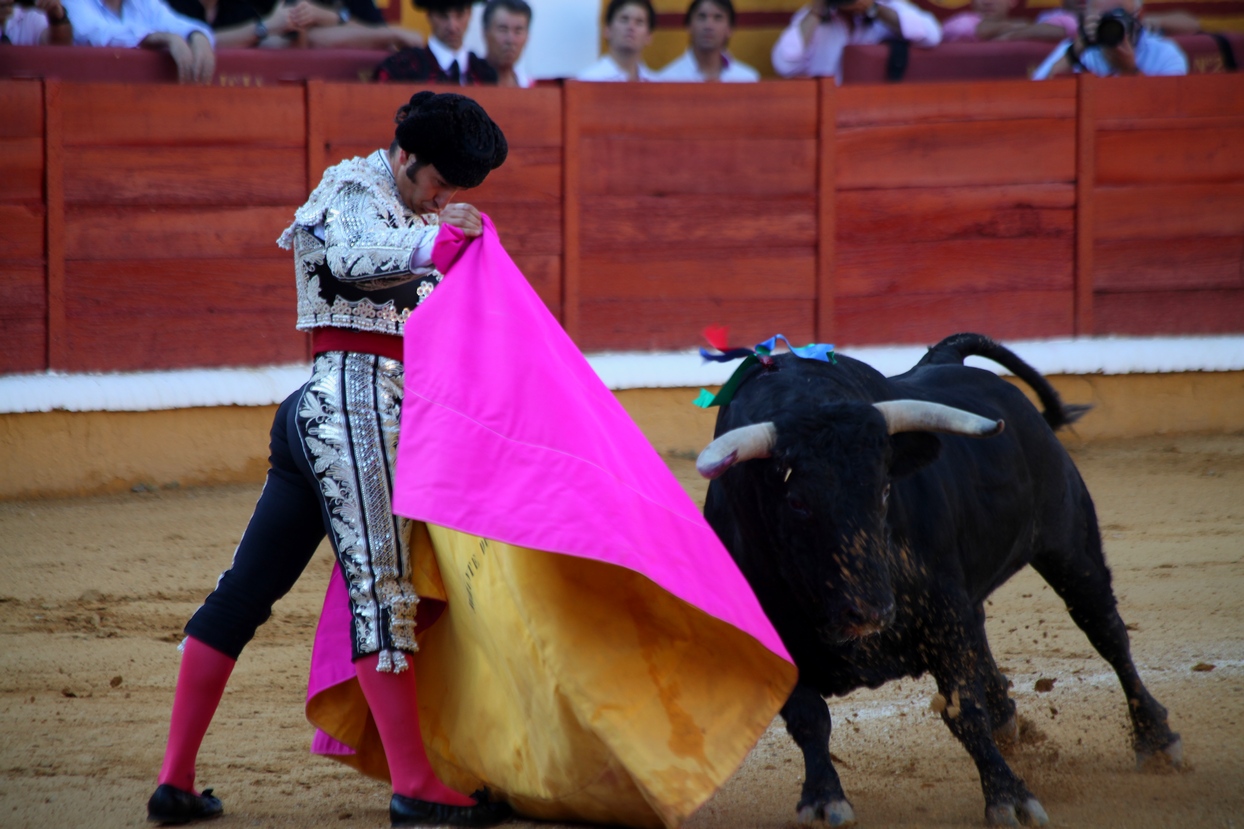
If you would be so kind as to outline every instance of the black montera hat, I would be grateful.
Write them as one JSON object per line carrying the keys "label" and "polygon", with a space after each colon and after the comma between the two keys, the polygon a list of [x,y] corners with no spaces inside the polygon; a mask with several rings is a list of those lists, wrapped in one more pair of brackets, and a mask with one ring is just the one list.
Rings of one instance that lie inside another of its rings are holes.
{"label": "black montera hat", "polygon": [[507,157],[508,145],[502,132],[480,105],[471,99],[459,94],[424,91],[412,96],[408,104],[399,109],[395,136],[402,149],[414,155],[418,162],[432,164],[447,182],[462,188],[472,188],[482,183],[490,171],[500,166]]}

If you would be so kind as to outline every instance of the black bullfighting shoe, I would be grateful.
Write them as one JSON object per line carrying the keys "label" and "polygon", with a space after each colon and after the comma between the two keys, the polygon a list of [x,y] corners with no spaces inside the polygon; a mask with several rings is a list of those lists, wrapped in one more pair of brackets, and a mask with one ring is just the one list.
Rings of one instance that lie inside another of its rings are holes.
{"label": "black bullfighting shoe", "polygon": [[436,803],[394,794],[391,799],[389,812],[392,827],[408,827],[434,825],[478,827],[492,826],[507,820],[513,813],[507,803],[490,801],[487,789],[481,789],[471,795],[477,801],[475,806],[455,806]]}
{"label": "black bullfighting shoe", "polygon": [[222,801],[212,795],[212,789],[206,789],[199,795],[175,787],[169,784],[160,784],[148,802],[148,820],[162,825],[173,824],[186,824],[194,821],[220,817],[223,813]]}

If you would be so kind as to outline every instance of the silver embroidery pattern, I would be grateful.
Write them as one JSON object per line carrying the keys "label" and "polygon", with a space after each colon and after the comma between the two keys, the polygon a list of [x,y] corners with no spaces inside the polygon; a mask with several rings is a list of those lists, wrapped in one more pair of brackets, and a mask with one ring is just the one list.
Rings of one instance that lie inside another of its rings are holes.
{"label": "silver embroidery pattern", "polygon": [[[419,215],[405,208],[382,150],[365,159],[356,157],[329,168],[305,204],[296,211],[294,222],[284,231],[277,244],[294,251],[298,301],[298,330],[329,326],[380,333],[401,335],[409,314],[443,278],[433,267],[410,270],[412,252],[440,230],[436,214]],[[320,273],[327,270],[337,279],[365,291],[384,290],[422,279],[417,299],[410,307],[398,308],[392,299],[380,303],[365,297],[353,301],[336,295],[331,302],[322,297]],[[319,239],[310,229],[323,225],[324,239]]]}
{"label": "silver embroidery pattern", "polygon": [[327,352],[317,356],[311,379],[306,386],[297,412],[308,457],[327,506],[335,550],[348,585],[352,616],[353,647],[356,655],[380,653],[378,670],[400,672],[409,666],[404,653],[417,651],[415,618],[419,599],[411,585],[410,552],[407,542],[408,520],[393,514],[391,497],[403,387],[403,365],[397,360],[353,352]]}

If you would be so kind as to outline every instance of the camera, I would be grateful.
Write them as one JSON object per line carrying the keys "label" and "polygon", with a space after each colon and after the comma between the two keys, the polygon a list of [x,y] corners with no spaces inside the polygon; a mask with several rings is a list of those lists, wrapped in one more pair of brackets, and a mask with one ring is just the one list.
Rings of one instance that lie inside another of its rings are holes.
{"label": "camera", "polygon": [[1121,8],[1115,8],[1104,13],[1099,19],[1096,30],[1095,37],[1089,37],[1084,28],[1083,17],[1081,21],[1081,34],[1086,44],[1092,46],[1117,47],[1126,39],[1130,42],[1135,43],[1140,26],[1138,19],[1133,15]]}

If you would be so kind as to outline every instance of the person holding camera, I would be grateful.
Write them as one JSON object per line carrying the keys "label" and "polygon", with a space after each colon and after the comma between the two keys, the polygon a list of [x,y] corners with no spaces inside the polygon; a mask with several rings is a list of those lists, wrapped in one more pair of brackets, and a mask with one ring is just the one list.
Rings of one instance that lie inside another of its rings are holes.
{"label": "person holding camera", "polygon": [[875,44],[899,38],[921,47],[933,47],[942,41],[942,30],[935,17],[905,0],[814,0],[811,4],[798,11],[773,48],[771,58],[775,70],[783,77],[834,76],[839,84],[842,80],[841,61],[844,46],[856,44]]}
{"label": "person holding camera", "polygon": [[59,0],[5,0],[0,0],[0,43],[16,45],[71,45],[73,40],[73,28],[69,18]]}
{"label": "person holding camera", "polygon": [[1088,0],[1075,38],[1064,40],[1032,74],[1032,79],[1041,80],[1069,73],[1090,72],[1096,76],[1183,75],[1188,73],[1187,57],[1174,42],[1144,27],[1140,22],[1141,0]]}

